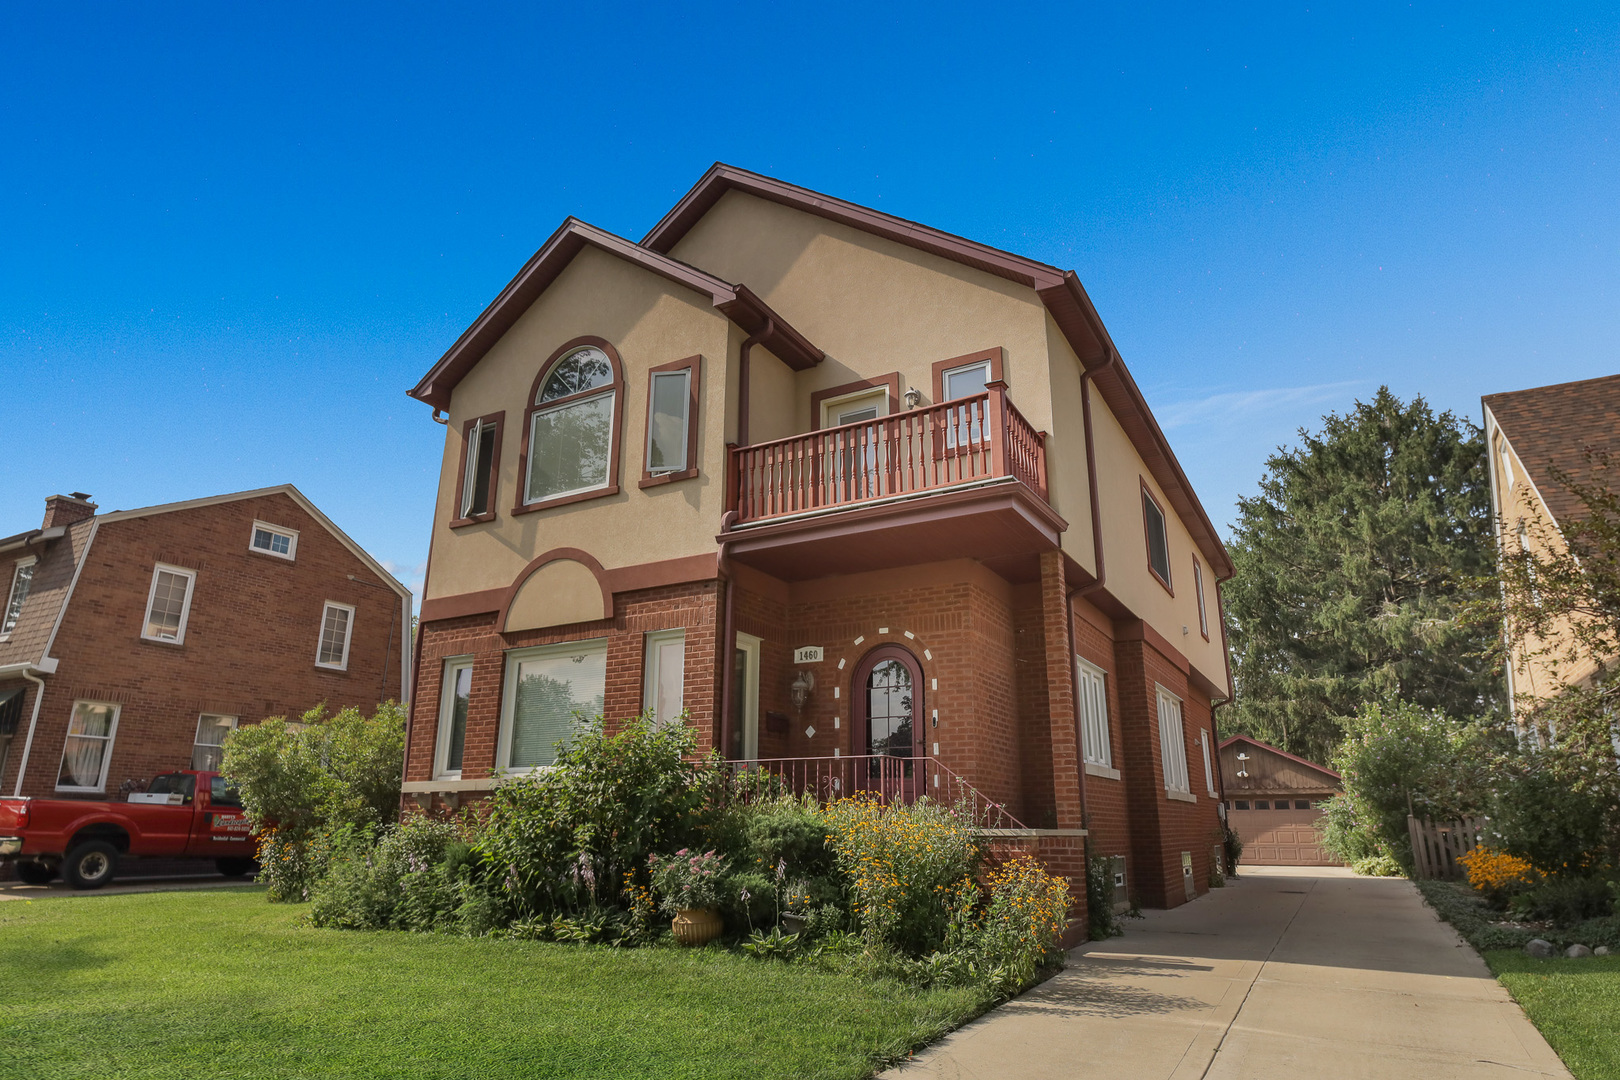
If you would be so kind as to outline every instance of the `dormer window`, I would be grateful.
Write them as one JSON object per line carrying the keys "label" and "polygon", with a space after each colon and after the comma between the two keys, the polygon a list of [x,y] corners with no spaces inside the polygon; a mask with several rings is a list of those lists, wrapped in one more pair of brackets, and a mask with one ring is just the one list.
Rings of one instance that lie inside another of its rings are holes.
{"label": "dormer window", "polygon": [[250,534],[250,550],[260,553],[290,560],[295,560],[298,536],[298,531],[262,521],[254,520]]}
{"label": "dormer window", "polygon": [[622,368],[609,345],[598,339],[578,339],[563,348],[541,372],[527,412],[520,511],[616,492],[618,404]]}
{"label": "dormer window", "polygon": [[36,565],[36,557],[30,556],[18,561],[15,565],[6,606],[3,615],[0,619],[0,639],[8,637],[17,625],[23,605],[30,591]]}

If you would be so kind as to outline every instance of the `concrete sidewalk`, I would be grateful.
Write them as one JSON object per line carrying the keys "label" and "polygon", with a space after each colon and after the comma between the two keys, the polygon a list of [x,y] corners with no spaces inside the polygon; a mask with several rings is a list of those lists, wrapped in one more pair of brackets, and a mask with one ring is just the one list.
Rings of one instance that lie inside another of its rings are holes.
{"label": "concrete sidewalk", "polygon": [[1569,1077],[1570,1073],[1474,952],[1424,906],[1414,887],[1406,880],[1359,878],[1343,870],[1316,868],[1253,868],[1228,886],[1183,907],[1128,923],[1126,936],[1083,946],[1071,953],[1069,968],[1048,982],[948,1037],[884,1077],[917,1080],[930,1077],[970,1080],[1066,1078],[1254,1080],[1258,1078],[1402,1078]]}

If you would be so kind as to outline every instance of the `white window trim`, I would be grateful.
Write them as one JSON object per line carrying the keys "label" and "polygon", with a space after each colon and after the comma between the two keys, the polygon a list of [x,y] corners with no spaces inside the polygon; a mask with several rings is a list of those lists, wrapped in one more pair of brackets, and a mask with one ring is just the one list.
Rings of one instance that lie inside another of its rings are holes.
{"label": "white window trim", "polygon": [[[156,563],[154,567],[146,603],[142,613],[141,639],[162,644],[179,645],[184,644],[195,587],[196,571],[168,564]],[[164,572],[187,578],[187,585],[176,635],[174,639],[152,636],[147,633],[159,575]]]}
{"label": "white window trim", "polygon": [[[599,393],[549,406],[537,407],[529,419],[528,459],[525,463],[523,500],[525,506],[603,489],[611,486],[613,479],[613,410],[617,410],[617,384],[606,388]],[[574,489],[551,493],[531,498],[529,491],[534,476],[533,457],[538,450],[538,442],[535,436],[534,428],[542,417],[560,409],[578,407],[605,397],[614,399],[610,405],[608,458],[605,468],[605,475],[601,482]]]}
{"label": "white window trim", "polygon": [[[315,666],[327,670],[346,671],[354,632],[356,608],[352,605],[328,600],[324,602],[317,633],[317,644],[315,658]],[[345,610],[348,614],[341,661],[336,664],[321,662],[321,656],[327,612],[333,608]]]}
{"label": "white window trim", "polygon": [[121,703],[90,699],[74,699],[73,712],[81,705],[110,707],[114,712],[108,733],[104,738],[104,749],[101,764],[101,769],[97,784],[93,786],[73,786],[60,784],[62,759],[66,754],[69,739],[85,737],[71,734],[72,711],[69,716],[68,733],[64,737],[62,753],[57,762],[57,782],[54,790],[58,792],[78,792],[83,793],[104,792],[121,712]]}
{"label": "white window trim", "polygon": [[[685,628],[677,628],[646,633],[644,637],[643,697],[643,712],[649,712],[656,709],[659,683],[662,675],[658,662],[659,646],[674,641],[681,641],[683,645],[683,665]],[[682,677],[682,711],[685,711],[685,687],[683,666]],[[658,723],[673,723],[677,717],[658,717]]]}
{"label": "white window trim", "polygon": [[[463,769],[448,769],[448,742],[453,716],[455,676],[460,670],[473,668],[474,658],[470,655],[463,655],[448,658],[444,661],[437,736],[435,742],[434,765],[434,779],[462,779]],[[465,763],[465,742],[462,756]]]}
{"label": "white window trim", "polygon": [[[1156,702],[1161,751],[1161,768],[1166,794],[1173,798],[1179,798],[1183,801],[1196,801],[1196,796],[1191,795],[1186,756],[1185,719],[1182,698],[1161,686],[1156,684]],[[1167,701],[1174,704],[1179,739],[1174,741],[1167,738],[1170,733],[1165,722],[1165,705]],[[1177,752],[1173,757],[1170,752],[1173,746]]]}
{"label": "white window trim", "polygon": [[1194,561],[1194,579],[1200,628],[1202,636],[1207,640],[1210,636],[1204,585],[1204,577],[1201,563],[1195,556]]}
{"label": "white window trim", "polygon": [[[484,432],[488,430],[498,431],[500,421],[488,421],[479,417],[467,435],[458,518],[469,520],[473,515],[472,501],[475,496],[479,479],[498,469],[499,463],[493,459],[494,447],[492,443],[492,458],[487,471],[479,467]],[[481,515],[493,513],[494,482],[491,478],[489,495],[492,503],[477,513]]]}
{"label": "white window trim", "polygon": [[203,744],[198,741],[204,719],[209,718],[230,720],[230,730],[236,730],[240,722],[240,717],[228,714],[203,712],[199,714],[197,728],[194,733],[193,754],[193,765],[195,765],[197,747],[206,746],[212,749],[219,749],[213,744]]}
{"label": "white window trim", "polygon": [[1200,742],[1202,750],[1203,762],[1206,780],[1206,788],[1208,795],[1212,798],[1218,797],[1215,785],[1209,732],[1205,729],[1200,729]]}
{"label": "white window trim", "polygon": [[[26,568],[35,567],[37,563],[37,556],[27,556],[16,561],[10,586],[6,598],[5,607],[0,609],[0,628],[4,628],[4,621],[9,615],[16,592],[21,572]],[[0,634],[0,642],[8,641],[15,625]],[[31,592],[32,575],[30,575],[30,590]],[[26,597],[22,603],[26,604]],[[18,614],[20,620],[20,608]]]}
{"label": "white window trim", "polygon": [[[744,687],[734,688],[735,692],[741,693],[743,706],[742,760],[757,760],[759,756],[759,709],[760,663],[763,638],[737,631],[735,635],[734,649],[742,651],[745,655]],[[734,662],[734,657],[728,657],[728,662]]]}
{"label": "white window trim", "polygon": [[[299,531],[261,520],[255,519],[250,529],[249,544],[249,552],[294,562],[296,556]],[[254,542],[257,532],[262,529],[275,535],[280,535],[289,538],[289,551],[285,554],[255,546]]]}
{"label": "white window trim", "polygon": [[[1088,764],[1111,770],[1113,765],[1111,747],[1107,694],[1107,675],[1100,667],[1085,660],[1076,654],[1074,658],[1081,681],[1079,702],[1082,714],[1082,758]],[[1101,717],[1092,717],[1086,704],[1090,699],[1086,691],[1087,679],[1094,681]],[[1087,738],[1094,730],[1097,737]]]}
{"label": "white window trim", "polygon": [[[858,402],[865,403],[869,398],[877,409],[877,418],[881,418],[889,415],[889,389],[886,385],[864,389],[821,401],[822,415],[822,429],[843,426],[834,422],[835,414]],[[856,421],[860,423],[868,423],[876,421]]]}
{"label": "white window trim", "polygon": [[606,638],[592,638],[505,651],[505,658],[501,712],[496,750],[496,772],[502,776],[520,776],[549,771],[559,766],[553,765],[514,767],[504,764],[510,757],[513,721],[517,684],[517,667],[522,661],[556,655],[577,655],[583,651],[592,652],[599,651],[606,655],[608,642]]}
{"label": "white window trim", "polygon": [[[653,372],[649,381],[648,394],[647,436],[645,451],[646,456],[645,467],[650,476],[662,476],[669,473],[685,471],[690,464],[686,461],[690,441],[691,403],[693,368],[687,367],[669,371]],[[679,440],[680,463],[676,465],[667,465],[655,468],[652,464],[654,407],[656,398],[655,389],[660,378],[680,378],[684,381],[680,398],[682,414],[681,436]]]}
{"label": "white window trim", "polygon": [[[942,371],[940,377],[941,394],[945,393],[945,388],[952,376],[973,369],[984,369],[984,383],[990,382],[993,371],[990,359],[986,358]],[[946,400],[954,400],[947,397]]]}

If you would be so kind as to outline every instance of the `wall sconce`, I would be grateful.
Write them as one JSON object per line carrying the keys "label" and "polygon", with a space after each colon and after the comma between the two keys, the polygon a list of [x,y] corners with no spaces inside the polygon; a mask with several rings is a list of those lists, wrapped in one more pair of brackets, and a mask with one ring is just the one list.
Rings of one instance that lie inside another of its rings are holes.
{"label": "wall sconce", "polygon": [[907,410],[917,409],[920,402],[921,394],[915,387],[908,387],[903,396]]}
{"label": "wall sconce", "polygon": [[790,699],[797,710],[802,711],[815,686],[815,679],[813,673],[806,671],[800,671],[797,677],[790,687]]}

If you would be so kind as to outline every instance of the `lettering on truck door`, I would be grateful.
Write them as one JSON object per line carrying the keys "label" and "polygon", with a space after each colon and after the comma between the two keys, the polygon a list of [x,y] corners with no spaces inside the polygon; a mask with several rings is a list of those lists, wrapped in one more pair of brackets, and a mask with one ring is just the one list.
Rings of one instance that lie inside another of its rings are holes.
{"label": "lettering on truck door", "polygon": [[250,842],[251,826],[234,788],[230,788],[223,777],[216,775],[208,778],[203,820],[199,824],[191,854],[220,858],[251,858],[255,853]]}

